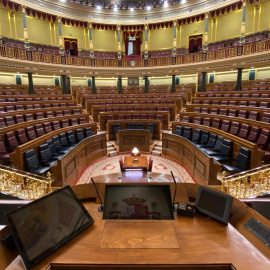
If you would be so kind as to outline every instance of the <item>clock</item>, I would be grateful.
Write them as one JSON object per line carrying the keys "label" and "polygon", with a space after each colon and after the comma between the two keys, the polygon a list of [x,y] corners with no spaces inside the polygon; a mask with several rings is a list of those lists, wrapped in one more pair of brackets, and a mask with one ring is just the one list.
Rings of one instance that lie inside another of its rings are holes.
{"label": "clock", "polygon": [[130,60],[130,65],[131,67],[135,67],[136,63],[133,59],[131,62]]}

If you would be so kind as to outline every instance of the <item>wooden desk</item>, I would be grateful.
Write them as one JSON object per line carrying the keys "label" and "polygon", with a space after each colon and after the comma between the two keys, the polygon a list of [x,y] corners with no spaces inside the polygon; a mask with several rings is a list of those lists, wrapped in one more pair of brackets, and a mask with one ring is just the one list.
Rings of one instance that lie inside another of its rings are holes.
{"label": "wooden desk", "polygon": [[[120,269],[164,269],[168,270],[189,269],[221,269],[254,270],[269,269],[269,248],[257,239],[242,225],[253,215],[269,228],[270,222],[239,201],[234,199],[232,212],[233,216],[231,223],[226,226],[217,221],[198,213],[193,218],[175,215],[175,220],[142,220],[138,221],[120,220],[111,221],[102,219],[102,214],[97,209],[98,205],[86,201],[84,205],[94,219],[95,223],[36,266],[32,270],[55,269],[109,269],[113,270]],[[21,270],[25,269],[19,256],[5,269],[10,270]],[[192,192],[196,196],[198,185],[187,185],[188,196]],[[76,188],[86,190],[93,184],[76,186]]]}
{"label": "wooden desk", "polygon": [[124,161],[123,168],[124,170],[129,169],[137,169],[148,170],[149,168],[147,158],[146,156],[137,156],[138,162],[134,163],[133,160],[136,157],[134,156],[126,156],[128,157],[124,157]]}

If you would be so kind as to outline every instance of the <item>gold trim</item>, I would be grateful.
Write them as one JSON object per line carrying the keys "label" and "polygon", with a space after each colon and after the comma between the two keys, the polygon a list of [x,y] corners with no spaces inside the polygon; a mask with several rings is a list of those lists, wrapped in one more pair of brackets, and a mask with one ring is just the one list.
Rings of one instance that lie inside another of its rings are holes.
{"label": "gold trim", "polygon": [[[261,4],[259,4],[259,10],[258,23],[258,33],[260,31],[261,19]],[[269,13],[268,12],[268,14],[269,14]]]}

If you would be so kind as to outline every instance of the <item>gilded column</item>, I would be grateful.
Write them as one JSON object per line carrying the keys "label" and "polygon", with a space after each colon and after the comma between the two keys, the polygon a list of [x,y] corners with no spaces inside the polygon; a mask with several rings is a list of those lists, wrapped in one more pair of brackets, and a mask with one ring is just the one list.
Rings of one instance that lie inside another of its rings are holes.
{"label": "gilded column", "polygon": [[93,58],[94,58],[93,44],[92,35],[92,22],[90,22],[88,23],[89,29],[89,41],[90,53],[90,57]]}
{"label": "gilded column", "polygon": [[242,21],[240,35],[240,45],[243,45],[245,42],[245,28],[246,12],[246,0],[242,0],[243,6],[242,17]]}
{"label": "gilded column", "polygon": [[148,58],[148,26],[146,23],[145,28],[145,48],[144,57],[146,61]]}
{"label": "gilded column", "polygon": [[63,39],[62,35],[61,22],[61,17],[58,17],[58,25],[59,39],[59,43],[60,51],[61,55],[64,55]]}
{"label": "gilded column", "polygon": [[173,23],[173,28],[174,26],[173,33],[173,45],[172,56],[175,57],[176,55],[176,49],[177,45],[176,38],[177,24],[177,20],[174,20]]}
{"label": "gilded column", "polygon": [[209,13],[207,13],[209,12],[205,13],[205,31],[204,36],[203,51],[206,52],[207,52],[208,48],[208,22],[209,18],[208,17]]}
{"label": "gilded column", "polygon": [[118,56],[118,60],[121,60],[122,59],[121,46],[120,41],[121,43],[121,25],[117,25],[117,46]]}
{"label": "gilded column", "polygon": [[22,15],[23,21],[24,37],[24,41],[25,49],[28,50],[30,49],[28,38],[28,33],[26,21],[26,15],[25,10],[26,12],[26,7],[24,6],[22,6]]}

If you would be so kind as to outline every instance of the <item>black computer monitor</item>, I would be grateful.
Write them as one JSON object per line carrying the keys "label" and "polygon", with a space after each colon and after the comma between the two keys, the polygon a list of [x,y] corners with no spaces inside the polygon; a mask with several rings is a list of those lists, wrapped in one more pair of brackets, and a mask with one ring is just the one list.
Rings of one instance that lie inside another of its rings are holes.
{"label": "black computer monitor", "polygon": [[74,237],[83,230],[92,225],[94,221],[70,187],[66,186],[30,203],[19,208],[11,212],[7,213],[8,222],[13,236],[20,254],[27,269],[29,269],[38,263]]}
{"label": "black computer monitor", "polygon": [[123,184],[119,185],[106,185],[105,194],[104,208],[103,215],[103,219],[154,219],[163,220],[174,219],[170,188],[170,185],[157,185],[159,184],[152,185],[144,184],[132,185],[128,184],[124,185]]}
{"label": "black computer monitor", "polygon": [[195,204],[196,209],[201,212],[226,224],[228,223],[233,197],[224,193],[208,188],[204,186],[200,186],[197,195],[196,199]]}

